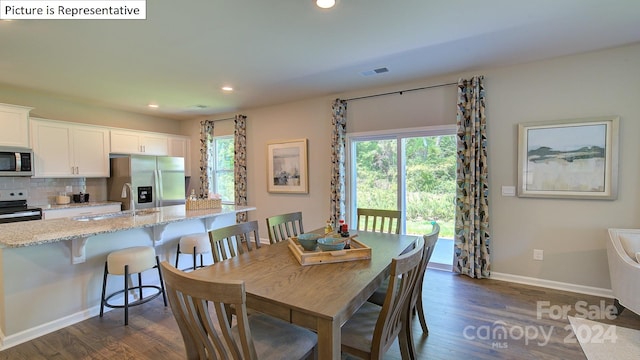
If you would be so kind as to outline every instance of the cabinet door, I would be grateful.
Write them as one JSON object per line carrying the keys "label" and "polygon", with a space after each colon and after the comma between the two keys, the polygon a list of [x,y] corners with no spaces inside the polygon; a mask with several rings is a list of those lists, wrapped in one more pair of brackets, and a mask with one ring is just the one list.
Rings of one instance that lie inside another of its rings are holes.
{"label": "cabinet door", "polygon": [[140,140],[140,136],[138,133],[134,132],[115,130],[111,130],[110,149],[110,153],[133,154],[138,154],[142,153],[141,149]]}
{"label": "cabinet door", "polygon": [[85,177],[109,177],[109,155],[108,130],[100,127],[80,126],[74,126],[72,134],[73,159],[76,174]]}
{"label": "cabinet door", "polygon": [[160,134],[157,135],[153,134],[143,134],[140,141],[142,148],[143,153],[147,155],[158,155],[163,156],[168,155],[168,137],[164,135]]}
{"label": "cabinet door", "polygon": [[31,125],[34,156],[34,177],[69,177],[73,175],[72,161],[71,134],[71,130],[69,126],[54,122],[50,122],[31,119]]}
{"label": "cabinet door", "polygon": [[173,156],[182,157],[185,159],[185,176],[187,177],[191,176],[191,172],[190,155],[190,139],[186,137],[169,137],[169,156]]}
{"label": "cabinet door", "polygon": [[0,130],[0,146],[25,147],[30,147],[29,140],[29,113],[32,108],[6,104],[0,104]]}

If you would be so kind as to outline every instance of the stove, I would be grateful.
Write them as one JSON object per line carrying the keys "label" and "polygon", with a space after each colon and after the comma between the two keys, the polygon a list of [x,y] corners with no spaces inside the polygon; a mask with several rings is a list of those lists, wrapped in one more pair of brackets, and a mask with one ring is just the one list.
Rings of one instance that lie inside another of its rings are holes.
{"label": "stove", "polygon": [[0,224],[6,223],[35,220],[42,220],[42,209],[30,207],[27,204],[27,191],[22,189],[17,190],[0,190]]}

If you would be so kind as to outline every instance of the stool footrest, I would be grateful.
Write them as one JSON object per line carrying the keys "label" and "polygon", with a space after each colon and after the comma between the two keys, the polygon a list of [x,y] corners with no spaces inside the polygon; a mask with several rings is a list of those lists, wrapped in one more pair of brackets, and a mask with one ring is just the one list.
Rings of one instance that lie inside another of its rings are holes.
{"label": "stool footrest", "polygon": [[[146,288],[152,288],[158,291],[143,297],[135,301],[127,303],[129,307],[138,305],[143,304],[154,299],[162,294],[162,290],[160,286],[152,285],[144,285],[142,286],[137,286],[131,287],[125,290],[120,290],[115,292],[110,295],[105,299],[104,306],[111,308],[124,308],[125,305],[110,304],[109,301],[111,298],[117,295],[128,292],[132,290],[138,290]],[[127,293],[125,296],[129,296]]]}

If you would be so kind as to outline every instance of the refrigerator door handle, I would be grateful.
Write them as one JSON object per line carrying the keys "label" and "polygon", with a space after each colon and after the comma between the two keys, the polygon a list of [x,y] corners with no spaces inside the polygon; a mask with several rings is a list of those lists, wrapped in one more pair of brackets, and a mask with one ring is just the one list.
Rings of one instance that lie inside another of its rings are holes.
{"label": "refrigerator door handle", "polygon": [[156,184],[157,192],[158,196],[156,196],[156,207],[160,207],[163,206],[162,200],[164,197],[163,191],[162,172],[162,171],[157,169],[155,170],[156,180]]}

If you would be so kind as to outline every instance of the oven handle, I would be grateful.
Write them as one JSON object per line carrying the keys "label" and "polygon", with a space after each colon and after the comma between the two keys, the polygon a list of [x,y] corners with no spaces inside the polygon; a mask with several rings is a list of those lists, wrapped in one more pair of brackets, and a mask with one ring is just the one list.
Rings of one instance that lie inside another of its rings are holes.
{"label": "oven handle", "polygon": [[22,217],[31,216],[41,216],[41,215],[40,211],[35,210],[37,211],[26,211],[18,212],[7,214],[0,214],[0,219],[5,219]]}

